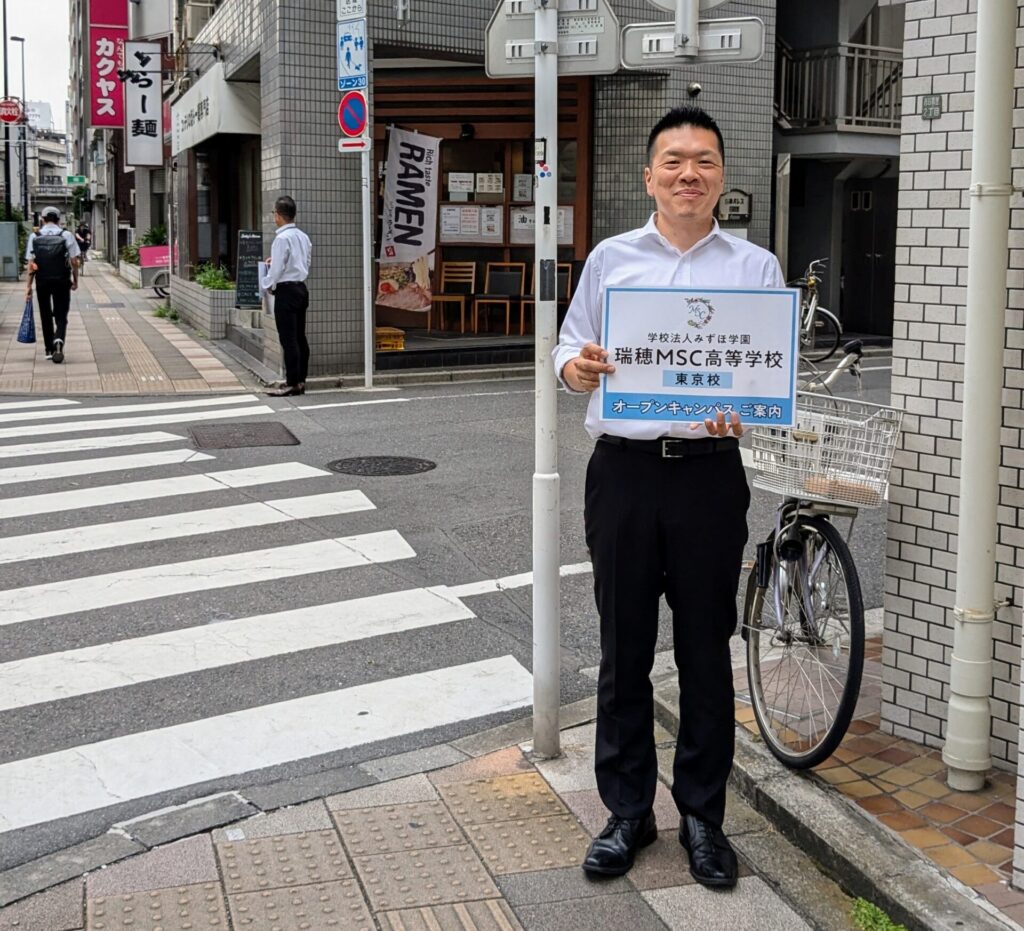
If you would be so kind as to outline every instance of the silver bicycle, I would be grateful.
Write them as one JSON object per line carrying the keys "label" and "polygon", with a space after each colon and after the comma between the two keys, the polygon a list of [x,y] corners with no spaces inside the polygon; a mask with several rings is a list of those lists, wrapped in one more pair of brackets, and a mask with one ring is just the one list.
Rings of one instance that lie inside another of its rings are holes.
{"label": "silver bicycle", "polygon": [[[901,428],[902,414],[898,409],[813,391],[798,392],[796,424],[791,428],[756,428],[751,431],[755,487],[783,495],[772,532],[757,546],[755,563],[748,579],[741,631],[746,643],[748,684],[756,723],[767,746],[780,761],[793,768],[807,768],[822,762],[837,748],[849,725],[859,696],[865,649],[864,610],[859,577],[847,542],[860,509],[880,506],[887,497],[888,476]],[[850,343],[843,360],[815,386],[827,390],[845,371],[858,375],[862,346]],[[846,540],[832,521],[836,516],[850,519]]]}
{"label": "silver bicycle", "polygon": [[820,305],[818,288],[820,281],[819,269],[824,268],[827,260],[824,258],[811,261],[803,276],[787,284],[791,287],[801,288],[800,337],[800,354],[803,359],[812,362],[822,362],[828,360],[838,348],[842,337],[842,327],[837,317],[830,311]]}

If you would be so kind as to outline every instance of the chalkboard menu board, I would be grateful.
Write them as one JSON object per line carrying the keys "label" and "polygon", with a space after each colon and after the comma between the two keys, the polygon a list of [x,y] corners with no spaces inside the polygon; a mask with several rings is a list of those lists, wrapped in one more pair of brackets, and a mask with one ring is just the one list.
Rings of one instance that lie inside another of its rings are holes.
{"label": "chalkboard menu board", "polygon": [[264,260],[262,231],[254,230],[239,230],[236,269],[236,307],[261,306],[262,302],[259,287],[258,263]]}

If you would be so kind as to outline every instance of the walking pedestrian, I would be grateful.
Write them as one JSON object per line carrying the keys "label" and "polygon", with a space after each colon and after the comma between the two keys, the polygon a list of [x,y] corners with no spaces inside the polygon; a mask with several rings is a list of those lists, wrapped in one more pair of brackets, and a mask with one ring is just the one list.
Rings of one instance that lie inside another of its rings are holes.
{"label": "walking pedestrian", "polygon": [[295,225],[296,205],[291,196],[283,196],[276,199],[274,211],[276,231],[270,257],[266,259],[266,270],[259,281],[261,289],[274,295],[274,315],[285,364],[286,386],[267,393],[272,396],[281,397],[304,394],[310,353],[305,331],[309,297],[305,282],[309,273],[311,253],[311,242],[308,236]]}
{"label": "walking pedestrian", "polygon": [[734,695],[729,640],[736,627],[736,603],[750,494],[737,440],[744,430],[738,414],[692,424],[603,419],[598,388],[601,376],[615,371],[602,344],[602,308],[608,287],[785,287],[778,260],[768,251],[722,231],[713,214],[724,188],[724,142],[716,122],[700,108],[680,107],[668,112],[649,133],[645,184],[657,208],[645,227],[601,241],[588,258],[554,352],[556,372],[571,392],[591,392],[585,427],[596,443],[587,471],[584,516],[586,543],[592,555],[601,644],[595,760],[598,789],[611,818],[589,849],[581,867],[590,875],[620,875],[630,870],[639,849],[657,839],[653,808],[657,779],[651,672],[657,640],[660,598],[663,593],[672,612],[674,648],[680,691],[680,724],[674,760],[672,794],[680,814],[679,841],[689,853],[691,875],[703,885],[729,887],[737,882],[737,859],[722,829],[728,776],[733,763]]}
{"label": "walking pedestrian", "polygon": [[70,306],[70,293],[78,288],[78,259],[80,251],[74,234],[59,225],[61,215],[58,208],[50,206],[43,209],[41,216],[43,222],[38,231],[30,235],[26,250],[30,280],[35,280],[40,319],[46,357],[56,363],[64,362],[67,323]]}
{"label": "walking pedestrian", "polygon": [[80,250],[80,274],[85,275],[85,265],[88,259],[88,251],[91,247],[91,242],[92,234],[87,222],[83,219],[78,225],[75,232],[75,238]]}

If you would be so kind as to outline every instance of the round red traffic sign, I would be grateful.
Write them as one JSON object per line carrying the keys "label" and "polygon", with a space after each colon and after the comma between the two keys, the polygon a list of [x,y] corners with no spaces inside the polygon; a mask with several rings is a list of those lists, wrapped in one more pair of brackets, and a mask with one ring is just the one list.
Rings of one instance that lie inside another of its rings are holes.
{"label": "round red traffic sign", "polygon": [[7,97],[0,99],[0,122],[7,123],[15,123],[19,122],[23,119],[24,113],[21,102],[17,98]]}
{"label": "round red traffic sign", "polygon": [[348,92],[343,96],[338,109],[338,122],[341,130],[347,137],[355,137],[363,135],[367,126],[367,104],[364,92],[357,90]]}

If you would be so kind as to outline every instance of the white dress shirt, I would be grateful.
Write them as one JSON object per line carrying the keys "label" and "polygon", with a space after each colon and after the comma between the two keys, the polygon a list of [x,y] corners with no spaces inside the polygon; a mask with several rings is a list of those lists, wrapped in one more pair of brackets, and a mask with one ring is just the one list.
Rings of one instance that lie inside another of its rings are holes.
{"label": "white dress shirt", "polygon": [[30,261],[34,258],[34,241],[37,236],[62,235],[68,250],[69,259],[76,259],[80,254],[80,249],[73,233],[52,222],[48,222],[42,225],[37,233],[32,233],[29,237],[26,250],[26,259]]}
{"label": "white dress shirt", "polygon": [[293,223],[288,223],[277,228],[271,251],[271,262],[268,270],[266,263],[261,263],[260,289],[267,292],[281,282],[303,282],[308,278],[311,255],[311,242],[308,236]]}
{"label": "white dress shirt", "polygon": [[[657,230],[654,214],[644,227],[604,240],[596,246],[587,260],[561,330],[559,342],[553,353],[555,369],[566,388],[572,391],[561,376],[567,362],[579,356],[586,343],[603,345],[601,329],[605,290],[610,287],[723,287],[784,288],[785,280],[777,258],[769,251],[724,232],[715,220],[710,233],[684,253],[672,244]],[[586,431],[595,439],[604,434],[636,439],[653,439],[665,436],[699,439],[708,435],[702,426],[694,431],[689,424],[602,419],[599,388],[591,393],[585,424]]]}

